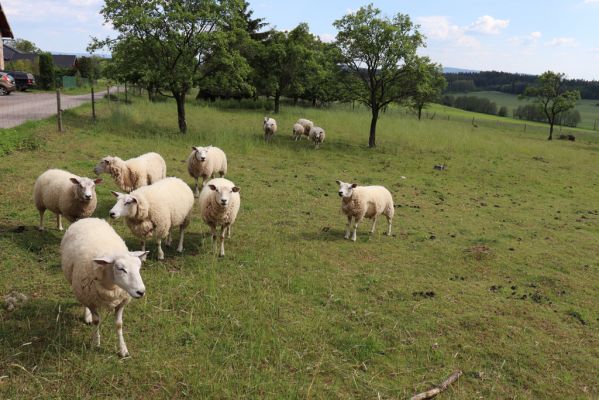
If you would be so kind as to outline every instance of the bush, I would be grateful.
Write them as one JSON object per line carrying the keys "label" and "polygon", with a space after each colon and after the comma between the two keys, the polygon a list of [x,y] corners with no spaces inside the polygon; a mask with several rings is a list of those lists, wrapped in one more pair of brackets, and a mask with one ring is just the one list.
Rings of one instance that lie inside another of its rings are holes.
{"label": "bush", "polygon": [[47,52],[39,54],[39,76],[38,83],[42,89],[47,90],[55,88],[55,70],[52,55]]}
{"label": "bush", "polygon": [[488,114],[494,115],[497,114],[497,107],[496,103],[490,101],[489,99],[472,96],[463,96],[455,98],[454,107],[469,111]]}
{"label": "bush", "polygon": [[508,111],[508,110],[506,106],[502,106],[499,110],[498,112],[498,116],[503,117],[507,117]]}

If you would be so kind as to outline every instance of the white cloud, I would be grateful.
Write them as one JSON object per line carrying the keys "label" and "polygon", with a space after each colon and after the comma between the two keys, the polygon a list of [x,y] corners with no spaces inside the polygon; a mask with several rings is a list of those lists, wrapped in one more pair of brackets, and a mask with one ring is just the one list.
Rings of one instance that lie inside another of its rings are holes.
{"label": "white cloud", "polygon": [[467,29],[451,23],[450,19],[445,16],[427,16],[417,18],[417,22],[421,25],[424,33],[428,38],[454,42],[456,44],[461,47],[469,47],[476,48],[480,47],[480,43],[477,39],[467,35],[466,33]]}
{"label": "white cloud", "polygon": [[569,37],[558,37],[560,38],[555,38],[550,41],[545,43],[546,46],[553,47],[574,47],[578,45],[578,43],[575,38]]}
{"label": "white cloud", "polygon": [[533,39],[536,39],[537,40],[541,38],[542,34],[541,32],[537,31],[530,33],[530,37]]}
{"label": "white cloud", "polygon": [[599,4],[599,0],[584,0],[584,4]]}
{"label": "white cloud", "polygon": [[320,34],[319,37],[322,42],[329,43],[334,42],[336,38],[334,34],[330,34],[326,33],[328,34]]}
{"label": "white cloud", "polygon": [[539,40],[542,36],[542,33],[538,31],[534,31],[536,32],[532,32],[528,35],[524,36],[518,36],[510,38],[509,41],[510,44],[518,46],[525,46],[529,47],[537,44]]}
{"label": "white cloud", "polygon": [[508,27],[510,21],[508,20],[497,19],[489,15],[485,15],[480,17],[472,24],[466,29],[467,31],[490,35],[495,35],[500,34],[502,30]]}

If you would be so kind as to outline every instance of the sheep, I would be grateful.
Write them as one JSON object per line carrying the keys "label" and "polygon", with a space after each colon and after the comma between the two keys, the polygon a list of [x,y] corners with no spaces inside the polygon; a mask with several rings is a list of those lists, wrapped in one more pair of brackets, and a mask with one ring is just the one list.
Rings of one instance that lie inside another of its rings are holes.
{"label": "sheep", "polygon": [[67,230],[61,242],[60,248],[62,269],[65,277],[71,286],[76,299],[85,307],[84,321],[95,325],[94,340],[95,346],[100,347],[100,318],[99,311],[106,308],[115,312],[115,322],[119,345],[118,355],[126,358],[129,354],[123,335],[122,328],[123,323],[122,319],[124,308],[132,298],[142,298],[146,291],[140,272],[141,264],[145,259],[148,252],[142,251],[130,252],[123,240],[105,220],[94,218],[87,218],[73,223]]}
{"label": "sheep", "polygon": [[320,144],[322,144],[325,139],[325,132],[323,128],[319,127],[314,127],[310,130],[309,134],[309,138],[313,143],[314,141],[315,148],[319,148]]}
{"label": "sheep", "polygon": [[308,137],[310,131],[314,125],[315,124],[311,121],[310,120],[301,118],[302,119],[298,119],[297,123],[303,126],[304,130],[304,135]]}
{"label": "sheep", "polygon": [[229,239],[231,236],[231,225],[235,222],[240,206],[240,197],[239,193],[240,189],[232,182],[223,178],[216,178],[209,181],[205,187],[201,191],[199,200],[201,216],[205,223],[211,228],[212,242],[214,244],[216,240],[216,229],[219,224],[221,227],[221,233],[220,237],[221,241],[220,252],[221,257],[225,255],[224,245],[226,233]]}
{"label": "sheep", "polygon": [[124,161],[119,157],[108,156],[103,158],[94,169],[97,176],[103,173],[109,173],[113,178],[118,187],[123,191],[130,192],[143,186],[152,184],[166,177],[166,164],[163,158],[157,153],[152,152]]}
{"label": "sheep", "polygon": [[353,218],[354,226],[353,233],[351,240],[355,242],[358,225],[364,217],[373,219],[373,223],[371,233],[375,233],[375,227],[377,219],[381,214],[386,216],[388,223],[387,236],[391,235],[392,220],[394,215],[394,205],[391,193],[384,186],[358,186],[354,183],[347,183],[337,180],[337,184],[339,184],[339,196],[342,197],[342,211],[346,215],[348,220],[345,235],[345,239],[350,239],[350,228]]}
{"label": "sheep", "polygon": [[264,117],[264,122],[263,126],[265,135],[265,139],[266,141],[270,141],[276,132],[277,130],[277,125],[276,121],[272,118],[266,117]]}
{"label": "sheep", "polygon": [[199,197],[198,181],[199,177],[202,177],[204,186],[207,180],[215,177],[217,172],[221,178],[227,174],[227,158],[225,153],[219,148],[211,145],[206,147],[192,147],[192,151],[187,160],[188,173],[195,179],[195,185],[194,196]]}
{"label": "sheep", "polygon": [[95,185],[100,184],[103,180],[99,178],[94,180],[84,177],[80,177],[64,170],[52,169],[46,171],[36,179],[34,187],[34,203],[40,214],[39,230],[44,231],[44,214],[47,209],[56,214],[57,228],[61,232],[63,229],[61,216],[64,216],[69,222],[73,222],[78,219],[88,217],[92,215],[97,205],[97,199],[95,191]]}
{"label": "sheep", "polygon": [[302,136],[303,136],[305,131],[303,126],[301,124],[297,123],[296,122],[293,126],[293,140],[296,141],[301,140]]}
{"label": "sheep", "polygon": [[166,244],[170,247],[172,239],[172,229],[178,226],[180,230],[180,237],[177,251],[182,253],[183,249],[184,232],[190,221],[191,213],[194,203],[194,195],[188,185],[179,178],[169,177],[148,186],[141,187],[128,194],[116,192],[110,192],[117,198],[117,202],[109,213],[111,218],[125,217],[126,224],[135,236],[142,238],[142,250],[145,250],[146,239],[156,236],[158,259],[164,260],[164,255],[161,245],[163,239],[167,238]]}

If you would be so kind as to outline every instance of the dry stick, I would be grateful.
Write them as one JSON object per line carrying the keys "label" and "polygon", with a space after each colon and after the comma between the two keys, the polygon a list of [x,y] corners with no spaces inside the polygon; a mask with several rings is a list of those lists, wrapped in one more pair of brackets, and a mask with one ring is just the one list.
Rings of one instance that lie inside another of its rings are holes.
{"label": "dry stick", "polygon": [[58,88],[56,89],[57,105],[57,117],[58,131],[61,132],[63,131],[62,119],[61,100],[60,89]]}
{"label": "dry stick", "polygon": [[416,395],[411,398],[411,400],[423,400],[430,399],[436,396],[440,393],[444,391],[453,383],[458,380],[461,375],[462,375],[462,371],[456,371],[442,383],[438,386],[425,392]]}

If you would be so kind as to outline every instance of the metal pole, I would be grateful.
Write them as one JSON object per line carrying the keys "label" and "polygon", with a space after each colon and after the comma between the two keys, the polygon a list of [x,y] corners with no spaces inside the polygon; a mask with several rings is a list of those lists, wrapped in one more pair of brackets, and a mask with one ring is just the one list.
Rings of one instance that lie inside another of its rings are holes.
{"label": "metal pole", "polygon": [[56,89],[57,101],[57,117],[58,131],[61,132],[63,131],[62,119],[61,100],[60,89]]}
{"label": "metal pole", "polygon": [[95,102],[95,97],[94,88],[92,85],[91,90],[92,110],[92,114],[93,120],[95,123],[96,119],[96,115]]}

